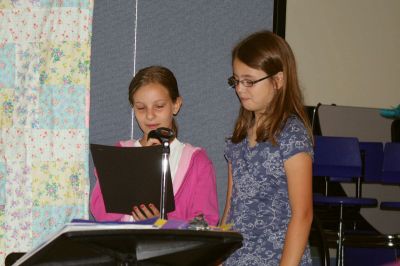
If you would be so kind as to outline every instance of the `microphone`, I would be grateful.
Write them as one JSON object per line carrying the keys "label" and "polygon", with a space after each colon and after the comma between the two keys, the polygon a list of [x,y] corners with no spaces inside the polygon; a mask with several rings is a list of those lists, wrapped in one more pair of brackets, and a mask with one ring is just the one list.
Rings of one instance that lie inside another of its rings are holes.
{"label": "microphone", "polygon": [[168,128],[164,127],[159,127],[161,128],[158,128],[149,132],[148,135],[147,139],[153,138],[157,139],[162,143],[169,142],[175,135],[174,131]]}

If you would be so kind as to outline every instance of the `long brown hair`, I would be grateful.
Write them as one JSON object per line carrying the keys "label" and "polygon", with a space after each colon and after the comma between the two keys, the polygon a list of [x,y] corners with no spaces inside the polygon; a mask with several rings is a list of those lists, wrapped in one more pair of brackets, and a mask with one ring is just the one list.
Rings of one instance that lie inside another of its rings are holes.
{"label": "long brown hair", "polygon": [[[312,138],[310,123],[304,109],[303,99],[298,80],[295,58],[291,48],[285,40],[271,32],[267,31],[261,31],[253,34],[244,39],[235,46],[232,52],[232,62],[237,59],[252,68],[264,71],[268,75],[283,72],[283,86],[277,91],[261,118],[259,125],[256,130],[256,141],[261,142],[270,141],[276,145],[276,138],[289,117],[295,114],[304,124]],[[254,112],[246,110],[241,105],[231,141],[234,143],[240,143],[247,135],[248,129],[254,126],[255,120]],[[271,81],[277,86],[276,82],[272,76]]]}
{"label": "long brown hair", "polygon": [[[134,104],[133,98],[136,91],[142,87],[151,83],[157,83],[161,85],[166,88],[171,99],[174,104],[180,95],[178,88],[177,81],[173,73],[168,68],[160,66],[149,66],[138,71],[134,78],[132,80],[129,86],[129,94],[128,99],[132,108]],[[174,118],[173,117],[172,124],[172,129],[175,133],[176,137],[178,134],[178,128]]]}

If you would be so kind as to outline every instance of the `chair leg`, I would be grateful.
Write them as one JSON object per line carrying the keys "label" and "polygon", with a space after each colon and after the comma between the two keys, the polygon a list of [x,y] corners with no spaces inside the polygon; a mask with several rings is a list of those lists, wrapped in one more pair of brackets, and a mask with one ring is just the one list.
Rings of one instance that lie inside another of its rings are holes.
{"label": "chair leg", "polygon": [[324,177],[325,181],[325,196],[328,196],[328,190],[329,182],[329,178],[326,176]]}
{"label": "chair leg", "polygon": [[321,258],[320,264],[321,262],[321,266],[330,266],[330,258],[328,242],[324,233],[324,231],[318,217],[314,214],[313,221],[313,225],[316,229],[318,233],[320,243],[318,247],[319,251],[319,254]]}
{"label": "chair leg", "polygon": [[357,198],[361,198],[362,194],[362,186],[361,181],[362,183],[361,177],[357,177],[356,188],[356,196]]}
{"label": "chair leg", "polygon": [[343,242],[343,204],[340,204],[340,208],[339,227],[338,233],[337,252],[336,261],[337,266],[342,266],[344,265],[343,250],[343,246],[342,248]]}

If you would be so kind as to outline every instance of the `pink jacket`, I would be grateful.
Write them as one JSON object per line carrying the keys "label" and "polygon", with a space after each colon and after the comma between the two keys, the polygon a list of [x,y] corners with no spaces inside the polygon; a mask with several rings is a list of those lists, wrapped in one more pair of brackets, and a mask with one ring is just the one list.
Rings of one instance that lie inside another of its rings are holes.
{"label": "pink jacket", "polygon": [[[208,223],[212,225],[216,225],[219,219],[219,215],[217,195],[215,174],[213,166],[204,149],[194,147],[189,144],[185,144],[179,163],[177,172],[173,182],[173,186],[175,202],[175,210],[167,214],[169,219],[186,220],[190,220],[198,214],[203,213]],[[106,213],[102,192],[97,180],[91,195],[90,204],[90,210],[97,221],[121,221],[125,219],[127,215],[116,213]],[[128,141],[121,141],[118,146],[127,147],[132,147],[134,142],[132,139]]]}

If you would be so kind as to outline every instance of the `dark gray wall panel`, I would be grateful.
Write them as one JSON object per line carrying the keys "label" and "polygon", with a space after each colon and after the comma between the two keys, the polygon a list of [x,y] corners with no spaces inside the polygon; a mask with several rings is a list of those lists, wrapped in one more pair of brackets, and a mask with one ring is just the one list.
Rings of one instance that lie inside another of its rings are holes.
{"label": "dark gray wall panel", "polygon": [[[134,26],[135,20],[135,2],[131,0],[108,1],[103,0],[95,2],[93,13],[93,19],[91,57],[91,88],[90,119],[89,138],[91,143],[97,143],[113,145],[119,139],[129,138],[131,123],[130,107],[128,100],[128,90],[127,88],[132,77],[133,67],[133,58],[134,46],[133,42],[135,30]],[[93,186],[93,165],[90,159],[90,169],[91,183]]]}
{"label": "dark gray wall panel", "polygon": [[[230,1],[182,0],[169,1],[161,0],[138,1],[138,9],[136,70],[147,66],[156,64],[168,67],[175,73],[184,103],[178,117],[179,139],[205,148],[213,161],[217,174],[218,192],[221,214],[225,204],[227,166],[223,154],[224,138],[230,135],[239,105],[233,89],[228,88],[226,80],[231,74],[231,49],[237,41],[252,32],[263,29],[272,29],[273,0],[258,0],[248,1],[234,0]],[[126,95],[131,73],[126,71],[133,71],[133,54],[135,1],[95,1],[92,53],[92,107],[99,108],[91,113],[91,142],[113,143],[118,139],[128,139],[130,135],[130,110]],[[107,12],[119,9],[117,21],[103,17]],[[96,53],[97,45],[103,47],[103,53],[108,54],[108,50],[114,50],[115,54],[109,56]],[[140,136],[140,130],[135,126],[134,137]],[[103,62],[104,66],[96,69],[95,64]],[[113,75],[109,74],[106,65],[112,69]],[[111,2],[117,6],[110,8]],[[108,37],[105,32],[112,31]],[[95,29],[103,25],[104,29]],[[110,82],[105,76],[111,77]],[[100,30],[101,36],[96,36]],[[102,79],[97,82],[96,77]],[[103,57],[101,60],[94,57]]]}

